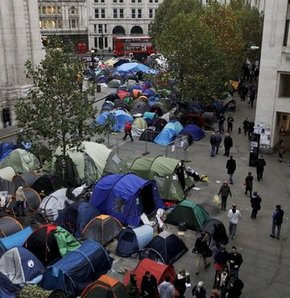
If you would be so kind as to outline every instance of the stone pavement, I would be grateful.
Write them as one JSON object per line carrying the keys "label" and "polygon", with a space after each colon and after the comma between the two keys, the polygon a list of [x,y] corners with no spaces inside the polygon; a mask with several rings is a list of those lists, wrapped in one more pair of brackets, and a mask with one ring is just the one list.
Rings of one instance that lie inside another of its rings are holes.
{"label": "stone pavement", "polygon": [[[242,219],[237,228],[237,236],[235,240],[231,240],[227,247],[231,249],[231,245],[236,245],[243,256],[244,260],[240,270],[240,277],[245,285],[242,297],[247,298],[290,298],[290,279],[289,220],[289,199],[290,189],[288,159],[279,164],[277,154],[264,156],[267,164],[262,181],[257,183],[255,169],[248,166],[249,156],[249,142],[246,136],[238,133],[238,127],[242,125],[244,118],[254,119],[254,110],[249,107],[246,102],[242,102],[237,99],[237,111],[232,113],[235,120],[234,125],[234,130],[232,134],[234,146],[231,151],[237,163],[237,168],[234,178],[234,183],[231,187],[233,197],[228,199],[228,208],[235,202],[242,215]],[[228,229],[227,211],[222,211],[213,204],[213,197],[218,191],[220,187],[220,182],[228,178],[225,167],[227,159],[223,154],[224,150],[220,149],[220,155],[213,158],[210,157],[209,137],[212,132],[207,132],[205,138],[193,144],[186,155],[180,151],[171,152],[164,147],[151,143],[147,143],[137,140],[124,142],[122,133],[111,135],[109,144],[118,152],[120,157],[128,162],[148,151],[150,156],[155,156],[159,154],[190,160],[189,165],[201,174],[206,174],[209,178],[209,182],[196,184],[201,190],[192,190],[189,194],[188,198],[202,205],[209,211],[210,217],[220,219]],[[204,280],[208,294],[212,288],[214,279],[214,270],[212,266],[205,270],[201,270],[198,277],[194,272],[194,256],[191,252],[196,236],[194,231],[187,230],[183,238],[189,249],[187,253],[174,263],[176,271],[184,269],[190,272],[192,286],[200,280]],[[244,194],[243,180],[250,170],[254,175],[254,190],[258,191],[262,198],[262,207],[255,221],[250,218],[251,211],[249,197]],[[133,269],[138,262],[137,258],[124,259],[114,255],[116,244],[116,240],[108,246],[115,260],[110,274],[122,280],[124,268]],[[271,216],[276,204],[281,204],[285,212],[280,241],[269,237],[271,230]],[[99,98],[115,91],[102,87],[102,93],[95,95]],[[0,137],[11,132],[14,128],[0,129]],[[168,230],[177,233],[177,227],[168,225]],[[191,288],[187,288],[186,297],[191,297]]]}

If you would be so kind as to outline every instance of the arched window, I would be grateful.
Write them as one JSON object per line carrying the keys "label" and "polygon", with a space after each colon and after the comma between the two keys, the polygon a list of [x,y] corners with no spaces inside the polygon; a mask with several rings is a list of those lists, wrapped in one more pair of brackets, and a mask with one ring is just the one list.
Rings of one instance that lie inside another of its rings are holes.
{"label": "arched window", "polygon": [[132,35],[136,35],[143,34],[143,29],[139,26],[134,26],[133,28],[132,26],[131,33]]}
{"label": "arched window", "polygon": [[114,34],[112,35],[125,35],[125,29],[121,26],[117,26],[115,27],[114,28],[112,33]]}

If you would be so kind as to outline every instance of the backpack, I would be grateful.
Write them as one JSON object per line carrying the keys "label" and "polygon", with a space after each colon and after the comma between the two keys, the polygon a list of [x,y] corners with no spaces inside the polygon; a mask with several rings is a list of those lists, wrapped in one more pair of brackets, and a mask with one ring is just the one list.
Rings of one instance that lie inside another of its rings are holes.
{"label": "backpack", "polygon": [[130,122],[127,122],[125,125],[125,132],[129,132],[132,128],[132,126]]}

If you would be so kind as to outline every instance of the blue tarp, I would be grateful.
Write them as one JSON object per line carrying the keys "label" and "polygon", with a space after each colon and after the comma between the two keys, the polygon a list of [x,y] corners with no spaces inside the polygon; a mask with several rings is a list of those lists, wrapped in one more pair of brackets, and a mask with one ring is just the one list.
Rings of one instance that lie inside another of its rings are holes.
{"label": "blue tarp", "polygon": [[159,134],[154,140],[154,143],[156,143],[160,145],[169,145],[181,131],[183,128],[179,121],[175,121],[177,122],[170,122],[166,124],[166,125]]}
{"label": "blue tarp", "polygon": [[115,123],[113,126],[113,131],[117,132],[119,131],[123,131],[125,126],[126,121],[133,122],[133,117],[129,114],[122,110],[114,110],[109,112],[104,112],[97,117],[96,120],[97,123],[102,125],[105,124],[106,120],[111,118]]}
{"label": "blue tarp", "polygon": [[6,142],[2,142],[4,143],[0,143],[0,161],[1,161],[7,157],[10,153],[16,149],[17,149],[17,146],[15,144]]}
{"label": "blue tarp", "polygon": [[53,290],[60,289],[64,291],[68,297],[77,297],[88,284],[97,279],[103,274],[106,274],[111,268],[112,261],[101,244],[93,240],[86,240],[78,249],[65,255],[62,259],[52,265],[47,267],[44,273],[41,285],[45,290]]}
{"label": "blue tarp", "polygon": [[163,206],[161,199],[154,180],[145,180],[132,173],[126,174],[116,174],[104,176],[96,183],[90,202],[102,213],[116,217],[121,223],[134,226],[138,226],[141,220],[140,217],[143,212],[148,215],[154,213],[158,208],[162,208]]}
{"label": "blue tarp", "polygon": [[191,124],[186,126],[185,127],[179,134],[180,135],[182,135],[184,133],[190,133],[192,137],[193,141],[198,141],[205,137],[205,133],[204,132],[201,128],[196,125]]}
{"label": "blue tarp", "polygon": [[125,63],[121,65],[116,68],[116,71],[121,72],[130,72],[128,71],[134,72],[138,72],[138,71],[149,74],[157,74],[158,72],[158,71],[151,68],[143,64],[135,62],[131,62],[133,63]]}
{"label": "blue tarp", "polygon": [[28,237],[32,234],[33,231],[31,227],[30,228],[29,226],[24,229],[9,236],[8,237],[0,238],[0,256],[5,252],[10,249],[14,247],[16,247],[23,246],[23,245]]}

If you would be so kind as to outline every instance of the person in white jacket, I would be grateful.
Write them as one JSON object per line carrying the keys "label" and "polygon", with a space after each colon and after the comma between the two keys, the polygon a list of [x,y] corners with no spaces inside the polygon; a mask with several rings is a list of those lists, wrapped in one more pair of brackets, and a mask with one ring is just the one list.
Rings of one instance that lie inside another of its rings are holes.
{"label": "person in white jacket", "polygon": [[237,210],[236,206],[234,203],[231,209],[230,209],[228,213],[229,225],[229,235],[231,239],[235,239],[236,234],[237,224],[238,224],[240,219],[241,219],[241,214],[239,210]]}

